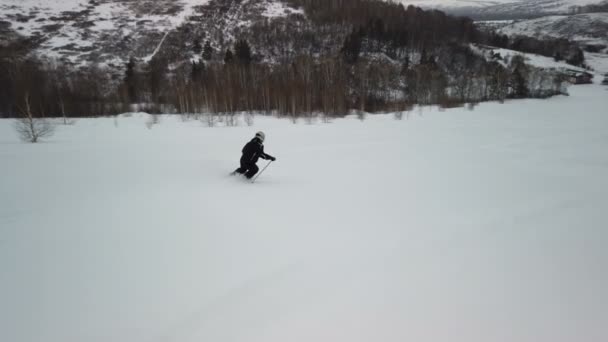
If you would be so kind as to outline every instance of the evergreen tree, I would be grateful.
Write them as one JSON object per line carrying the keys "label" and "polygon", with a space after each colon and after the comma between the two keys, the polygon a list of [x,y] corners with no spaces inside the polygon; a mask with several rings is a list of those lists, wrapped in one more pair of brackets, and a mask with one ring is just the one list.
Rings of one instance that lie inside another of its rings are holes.
{"label": "evergreen tree", "polygon": [[341,49],[341,52],[344,58],[345,62],[352,64],[356,63],[359,57],[361,51],[362,45],[362,40],[363,34],[362,30],[357,30],[352,32],[347,36],[343,45]]}
{"label": "evergreen tree", "polygon": [[124,82],[126,86],[128,99],[132,103],[137,102],[137,91],[138,93],[137,85],[136,62],[135,58],[131,57],[128,62],[126,68]]}
{"label": "evergreen tree", "polygon": [[421,52],[421,55],[419,64],[423,64],[423,65],[428,63],[427,53],[425,48],[423,48]]}
{"label": "evergreen tree", "polygon": [[161,57],[156,56],[148,63],[147,78],[148,84],[150,88],[150,92],[152,97],[151,101],[158,101],[161,96],[161,90],[166,82],[167,75],[168,69],[168,64],[167,60]]}
{"label": "evergreen tree", "polygon": [[200,39],[196,38],[193,45],[193,50],[195,54],[199,55],[203,50],[203,48],[201,44]]}
{"label": "evergreen tree", "polygon": [[194,61],[192,62],[191,73],[191,81],[194,82],[200,82],[203,80],[203,76],[205,71],[205,65],[202,61],[198,63]]}
{"label": "evergreen tree", "polygon": [[529,91],[527,83],[527,79],[528,69],[522,56],[514,56],[511,62],[512,73],[511,74],[512,86],[514,94],[513,93],[514,97],[519,98],[524,98],[529,96]]}
{"label": "evergreen tree", "polygon": [[560,52],[558,50],[554,55],[554,60],[558,62],[563,60],[563,58]]}
{"label": "evergreen tree", "polygon": [[212,59],[214,50],[209,41],[206,41],[206,42],[203,49],[202,57],[205,61],[209,61]]}
{"label": "evergreen tree", "polygon": [[249,43],[245,40],[239,40],[235,45],[234,50],[235,48],[235,53],[237,60],[240,64],[247,65],[251,64],[252,58],[252,54],[251,49]]}
{"label": "evergreen tree", "polygon": [[229,64],[233,62],[234,58],[234,56],[233,52],[229,49],[228,48],[225,54],[224,60],[225,64]]}
{"label": "evergreen tree", "polygon": [[580,48],[576,48],[576,50],[572,56],[567,60],[567,63],[578,66],[582,66],[585,60],[584,54],[582,50]]}
{"label": "evergreen tree", "polygon": [[404,75],[406,74],[410,67],[410,61],[409,56],[406,56],[402,64],[401,74]]}

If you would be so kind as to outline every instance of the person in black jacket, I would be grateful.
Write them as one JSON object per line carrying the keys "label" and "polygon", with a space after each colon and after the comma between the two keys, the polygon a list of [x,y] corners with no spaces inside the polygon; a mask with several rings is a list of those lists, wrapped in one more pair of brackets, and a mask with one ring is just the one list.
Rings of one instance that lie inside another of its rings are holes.
{"label": "person in black jacket", "polygon": [[246,144],[242,150],[242,155],[240,161],[240,168],[236,169],[232,174],[242,174],[250,180],[259,170],[256,164],[259,158],[274,161],[277,159],[272,156],[265,153],[263,143],[265,139],[265,134],[262,132],[257,132],[255,136],[251,141]]}

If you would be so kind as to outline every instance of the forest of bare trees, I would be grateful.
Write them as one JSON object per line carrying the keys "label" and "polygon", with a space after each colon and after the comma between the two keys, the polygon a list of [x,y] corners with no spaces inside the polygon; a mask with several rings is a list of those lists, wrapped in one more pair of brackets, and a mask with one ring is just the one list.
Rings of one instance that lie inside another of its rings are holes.
{"label": "forest of bare trees", "polygon": [[34,117],[75,117],[109,115],[136,110],[158,113],[215,113],[229,116],[238,112],[254,112],[296,117],[317,115],[342,116],[353,110],[371,112],[406,110],[415,104],[435,104],[450,106],[464,103],[523,97],[547,97],[563,92],[563,79],[558,75],[528,66],[521,59],[490,61],[472,52],[470,43],[490,44],[528,51],[530,46],[550,54],[561,49],[575,49],[566,42],[547,42],[543,43],[515,40],[478,30],[470,19],[449,16],[439,11],[425,11],[412,6],[406,7],[387,2],[368,0],[288,0],[295,6],[304,8],[307,15],[255,24],[235,42],[222,45],[197,38],[191,45],[196,58],[184,61],[171,54],[159,53],[147,63],[132,57],[119,74],[93,65],[78,68],[56,63],[42,62],[11,46],[0,46],[0,83],[4,85],[0,90],[0,116],[19,117],[26,100]]}

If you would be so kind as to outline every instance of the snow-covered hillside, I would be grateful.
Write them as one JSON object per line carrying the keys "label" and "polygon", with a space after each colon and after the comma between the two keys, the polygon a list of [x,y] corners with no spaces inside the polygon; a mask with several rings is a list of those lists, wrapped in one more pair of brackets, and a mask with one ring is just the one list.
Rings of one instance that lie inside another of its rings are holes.
{"label": "snow-covered hillside", "polygon": [[518,21],[502,27],[499,31],[510,36],[520,35],[536,37],[549,37],[564,38],[586,44],[594,44],[608,46],[608,13],[590,13],[588,14],[583,14],[564,16],[549,16],[536,19]]}
{"label": "snow-covered hillside", "polygon": [[[307,23],[303,8],[290,7],[284,0],[219,1],[213,0],[139,0],[135,1],[101,0],[94,1],[82,0],[53,1],[31,0],[18,1],[0,0],[0,46],[16,41],[16,34],[26,38],[12,50],[28,49],[35,55],[79,66],[109,66],[117,73],[122,73],[125,64],[132,57],[146,62],[158,54],[178,65],[200,58],[200,46],[207,40],[218,53],[216,57],[233,46],[235,40],[245,38],[256,43],[254,51],[260,59],[270,63],[293,57],[289,53],[300,54],[304,52],[284,49],[276,41],[286,39],[282,44],[302,48],[301,42],[286,42],[297,34],[289,32],[283,38],[277,32],[302,29]],[[448,11],[458,9],[460,14],[521,12],[536,16],[545,13],[562,12],[573,5],[582,5],[599,2],[595,0],[546,0],[530,1],[500,0],[490,1],[426,0],[414,0],[401,3],[438,8]],[[330,45],[342,44],[342,33],[323,38],[314,44],[316,49],[334,51],[339,48]],[[286,23],[270,29],[267,24],[289,16]],[[270,32],[269,37],[264,37],[260,32]],[[305,53],[319,54],[319,50]],[[319,32],[312,35],[318,38]]]}
{"label": "snow-covered hillside", "polygon": [[602,3],[606,0],[518,0],[514,1],[503,1],[503,3],[492,6],[488,6],[482,10],[487,13],[496,12],[528,13],[532,15],[559,13],[567,13],[575,7]]}
{"label": "snow-covered hillside", "polygon": [[[368,341],[606,342],[608,270],[608,182],[607,87],[590,85],[571,88],[571,95],[545,100],[526,100],[479,104],[473,112],[465,109],[414,111],[397,122],[392,115],[370,116],[363,122],[353,118],[310,124],[258,117],[252,126],[206,128],[206,123],[165,116],[149,130],[145,115],[80,120],[73,126],[61,126],[54,137],[39,145],[19,143],[9,120],[0,120],[0,341],[20,342],[277,341]],[[267,132],[266,151],[279,157],[254,185],[226,175],[236,167],[242,147],[258,129]]]}
{"label": "snow-covered hillside", "polygon": [[601,3],[604,0],[395,0],[406,5],[413,5],[422,7],[449,8],[461,8],[465,7],[472,8],[484,8],[505,9],[509,8],[513,9],[520,8],[525,8],[531,10],[538,10],[559,11],[566,12],[574,6],[582,6]]}
{"label": "snow-covered hillside", "polygon": [[137,21],[153,21],[164,27],[174,27],[182,23],[188,15],[193,15],[193,7],[205,4],[211,0],[185,0],[169,1],[165,0],[155,1],[145,0],[125,1],[103,0],[92,1],[86,0],[57,0],[53,1],[37,0],[0,0],[0,6],[3,18],[16,19],[16,25],[22,28],[18,29],[25,34],[31,34],[45,25],[47,21],[61,21],[61,15],[66,12],[74,12],[89,11],[86,13],[88,20],[95,22],[114,21],[121,17],[126,20],[131,16],[137,17]]}
{"label": "snow-covered hillside", "polygon": [[[192,49],[193,39],[187,32],[175,33],[186,24],[192,25],[183,31],[192,31],[192,27],[203,29],[210,40],[231,43],[235,30],[251,25],[254,19],[260,21],[302,12],[297,9],[291,8],[279,0],[251,0],[240,2],[213,2],[213,8],[205,7],[212,4],[212,0],[147,0],[129,1],[107,0],[92,1],[84,0],[53,1],[27,0],[21,1],[0,0],[0,32],[16,33],[28,38],[36,54],[47,58],[65,60],[77,65],[96,63],[100,65],[122,65],[132,56],[148,61],[165,44],[175,44],[172,48],[183,54],[185,60]],[[215,12],[222,13],[222,18],[214,17]],[[168,37],[172,32],[176,36]],[[0,45],[5,40],[0,38]]]}
{"label": "snow-covered hillside", "polygon": [[493,6],[498,4],[507,3],[513,2],[518,0],[396,0],[395,2],[401,3],[405,5],[411,5],[418,6],[424,8],[445,8],[450,9],[467,7],[468,8],[479,8]]}
{"label": "snow-covered hillside", "polygon": [[31,37],[40,44],[36,49],[37,53],[48,58],[66,59],[75,64],[96,62],[102,64],[122,63],[132,54],[142,58],[152,54],[166,33],[176,28],[194,13],[194,7],[208,2],[210,0],[197,0],[115,1],[111,0],[91,1],[84,0],[50,1],[33,0],[15,1],[1,0],[0,5],[0,21],[6,22],[11,29],[26,37]]}
{"label": "snow-covered hillside", "polygon": [[506,18],[510,17],[514,18],[531,17],[552,14],[566,14],[571,12],[574,8],[579,7],[598,4],[606,2],[606,0],[492,0],[488,1],[462,0],[398,0],[405,5],[411,4],[422,7],[440,8],[449,12],[453,12],[471,15],[477,17],[501,17]]}
{"label": "snow-covered hillside", "polygon": [[[520,56],[524,58],[526,64],[532,66],[539,68],[560,71],[570,70],[582,72],[587,71],[583,68],[574,66],[563,62],[558,62],[551,58],[534,54],[524,53],[517,51],[508,49],[485,46],[481,46],[472,44],[470,47],[473,52],[484,57],[488,60],[494,60],[506,66],[514,56]],[[493,57],[497,54],[500,58]]]}
{"label": "snow-covered hillside", "polygon": [[564,38],[575,42],[585,49],[585,63],[591,67],[596,71],[603,73],[608,72],[608,13],[589,13],[587,14],[582,14],[558,16],[548,16],[535,19],[531,19],[514,21],[489,21],[476,23],[481,27],[486,27],[501,33],[512,37],[519,36],[525,36],[539,38]]}

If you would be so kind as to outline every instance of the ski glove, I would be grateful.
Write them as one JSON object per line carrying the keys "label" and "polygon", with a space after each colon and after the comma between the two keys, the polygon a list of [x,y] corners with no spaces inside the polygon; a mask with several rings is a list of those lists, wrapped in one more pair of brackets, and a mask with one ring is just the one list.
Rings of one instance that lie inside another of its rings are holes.
{"label": "ski glove", "polygon": [[276,162],[276,158],[274,157],[270,157],[270,160],[274,162],[275,160]]}

